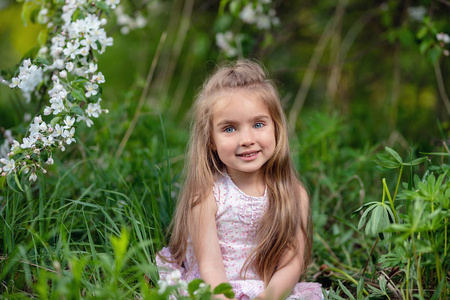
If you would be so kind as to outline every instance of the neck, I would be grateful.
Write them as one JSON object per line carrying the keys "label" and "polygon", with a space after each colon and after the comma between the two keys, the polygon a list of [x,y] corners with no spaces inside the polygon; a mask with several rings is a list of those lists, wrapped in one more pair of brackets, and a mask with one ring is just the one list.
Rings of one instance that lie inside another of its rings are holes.
{"label": "neck", "polygon": [[247,195],[252,196],[259,197],[264,195],[265,191],[265,183],[262,170],[261,172],[243,173],[228,173],[230,177],[236,186]]}

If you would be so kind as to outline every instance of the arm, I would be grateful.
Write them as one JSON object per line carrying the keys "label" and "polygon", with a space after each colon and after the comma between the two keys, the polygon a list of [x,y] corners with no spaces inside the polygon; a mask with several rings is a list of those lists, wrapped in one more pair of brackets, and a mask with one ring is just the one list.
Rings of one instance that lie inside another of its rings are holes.
{"label": "arm", "polygon": [[[226,275],[218,237],[215,217],[217,210],[217,206],[212,192],[204,201],[194,207],[192,213],[192,224],[189,230],[196,258],[199,268],[201,278],[214,289],[218,285],[221,283],[228,282]],[[217,299],[228,299],[223,295],[219,295]]]}
{"label": "arm", "polygon": [[[297,235],[299,250],[296,254],[291,250],[287,250],[280,262],[280,266],[284,266],[275,272],[264,291],[256,299],[283,299],[290,294],[297,283],[300,277],[304,272],[306,267],[303,263],[303,258],[304,256],[307,237],[300,229]],[[308,221],[309,206],[309,199],[307,194],[303,187],[299,187],[302,201],[301,208],[302,206],[302,213],[301,217],[304,225]]]}

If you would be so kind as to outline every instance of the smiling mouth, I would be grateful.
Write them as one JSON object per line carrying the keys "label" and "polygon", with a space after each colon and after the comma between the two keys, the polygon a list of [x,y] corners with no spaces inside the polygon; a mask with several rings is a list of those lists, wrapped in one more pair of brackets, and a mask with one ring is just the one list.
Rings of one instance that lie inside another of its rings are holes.
{"label": "smiling mouth", "polygon": [[254,151],[252,152],[248,152],[240,154],[239,154],[236,156],[243,157],[251,157],[255,155],[261,151]]}

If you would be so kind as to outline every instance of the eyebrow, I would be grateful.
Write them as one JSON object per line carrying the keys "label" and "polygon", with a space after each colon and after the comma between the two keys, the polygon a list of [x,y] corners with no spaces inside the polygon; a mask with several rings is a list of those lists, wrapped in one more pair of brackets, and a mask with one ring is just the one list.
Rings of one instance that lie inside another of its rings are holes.
{"label": "eyebrow", "polygon": [[[236,121],[235,120],[231,120],[226,119],[222,120],[218,123],[217,123],[216,127],[220,127],[226,125],[232,125],[236,123]],[[267,119],[271,120],[269,119],[271,118],[267,115],[258,115],[253,118],[253,121],[257,121]]]}

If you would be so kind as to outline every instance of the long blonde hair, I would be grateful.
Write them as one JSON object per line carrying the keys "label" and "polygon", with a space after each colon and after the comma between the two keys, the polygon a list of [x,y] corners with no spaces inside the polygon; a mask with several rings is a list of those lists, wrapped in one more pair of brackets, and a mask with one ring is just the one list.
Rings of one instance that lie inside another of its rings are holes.
{"label": "long blonde hair", "polygon": [[[193,106],[193,121],[190,139],[188,146],[189,150],[185,167],[185,183],[170,227],[172,232],[169,244],[169,248],[175,262],[181,265],[185,257],[190,224],[192,209],[210,194],[216,177],[225,167],[212,147],[212,109],[218,94],[235,89],[246,89],[266,105],[274,122],[276,146],[273,156],[264,164],[264,178],[267,189],[269,205],[262,217],[257,230],[255,248],[243,267],[244,274],[249,267],[253,267],[262,280],[267,284],[277,269],[283,267],[280,263],[281,259],[288,249],[296,253],[303,253],[303,271],[309,262],[311,254],[311,247],[312,241],[310,215],[309,210],[307,220],[301,217],[306,215],[303,210],[309,207],[308,199],[301,198],[302,187],[290,157],[286,120],[280,102],[278,93],[272,81],[268,80],[262,67],[257,63],[247,60],[239,60],[231,64],[220,67],[206,80]],[[299,245],[297,237],[301,234],[305,237],[304,248]]]}

